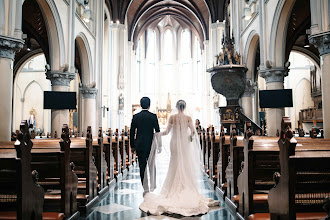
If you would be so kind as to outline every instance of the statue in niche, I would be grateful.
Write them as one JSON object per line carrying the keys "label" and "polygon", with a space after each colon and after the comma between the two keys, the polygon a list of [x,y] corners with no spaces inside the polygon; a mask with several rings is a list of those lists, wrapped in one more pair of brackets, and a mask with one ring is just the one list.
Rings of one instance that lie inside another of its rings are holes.
{"label": "statue in niche", "polygon": [[119,97],[119,110],[123,110],[124,108],[124,98],[122,94],[122,92]]}
{"label": "statue in niche", "polygon": [[219,98],[218,94],[214,94],[213,99],[214,107],[216,110],[219,106]]}
{"label": "statue in niche", "polygon": [[30,115],[28,121],[29,128],[32,128],[34,131],[36,128],[36,122],[35,117],[37,113],[35,109],[33,108],[32,108],[29,113]]}
{"label": "statue in niche", "polygon": [[122,63],[122,59],[120,55],[119,59],[119,63],[118,76],[118,88],[119,90],[123,90],[124,88],[124,68],[122,64],[120,63]]}

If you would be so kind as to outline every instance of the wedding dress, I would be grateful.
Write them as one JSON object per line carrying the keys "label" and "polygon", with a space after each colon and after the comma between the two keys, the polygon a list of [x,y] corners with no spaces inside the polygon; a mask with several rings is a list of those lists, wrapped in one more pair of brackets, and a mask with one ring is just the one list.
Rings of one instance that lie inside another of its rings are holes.
{"label": "wedding dress", "polygon": [[[168,144],[164,144],[163,148],[165,148],[161,154],[156,154],[157,150],[160,151],[159,140],[155,137],[169,134],[171,131],[171,137],[169,147],[170,156],[167,174],[163,184],[159,179],[160,175],[157,173],[157,184],[153,183],[149,183],[151,187],[151,191],[156,188],[154,192],[145,194],[144,198],[144,202],[140,205],[140,209],[148,213],[155,215],[160,215],[163,213],[174,213],[186,216],[190,216],[204,214],[208,212],[210,206],[214,206],[219,205],[219,201],[214,200],[210,198],[205,198],[200,192],[203,186],[202,159],[201,149],[197,133],[193,125],[191,117],[184,114],[183,111],[179,111],[178,113],[170,117],[166,130],[155,135],[148,162],[150,171],[150,166],[156,166],[156,172],[158,173],[164,170],[162,154],[166,154],[166,148]],[[146,171],[145,179],[148,180]]]}

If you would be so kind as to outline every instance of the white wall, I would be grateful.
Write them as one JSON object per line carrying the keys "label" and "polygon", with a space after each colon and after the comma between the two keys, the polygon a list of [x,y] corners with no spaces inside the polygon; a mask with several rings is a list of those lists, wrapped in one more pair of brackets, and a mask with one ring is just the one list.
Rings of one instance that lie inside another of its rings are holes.
{"label": "white wall", "polygon": [[35,121],[36,119],[36,129],[41,129],[45,134],[50,131],[51,124],[50,123],[50,110],[43,110],[43,91],[50,91],[51,89],[50,81],[46,79],[44,67],[46,63],[44,55],[40,55],[33,58],[25,64],[23,68],[17,73],[14,84],[14,96],[13,127],[13,131],[18,130],[21,120],[28,120],[30,113],[29,113],[32,108],[36,110]]}
{"label": "white wall", "polygon": [[314,103],[311,96],[310,73],[310,68],[313,64],[307,57],[295,52],[290,53],[289,61],[291,62],[289,75],[284,79],[284,85],[285,89],[292,89],[293,101],[293,108],[285,108],[285,115],[291,117],[292,129],[298,128],[299,113],[301,109],[305,109],[309,107],[313,107]]}

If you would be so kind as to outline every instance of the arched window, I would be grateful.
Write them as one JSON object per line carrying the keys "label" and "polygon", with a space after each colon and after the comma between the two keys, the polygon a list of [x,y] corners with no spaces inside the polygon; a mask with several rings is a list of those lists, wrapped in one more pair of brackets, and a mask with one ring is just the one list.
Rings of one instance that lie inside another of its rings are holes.
{"label": "arched window", "polygon": [[173,84],[172,78],[173,72],[173,64],[174,54],[173,47],[174,49],[173,35],[172,31],[169,29],[167,29],[164,34],[164,60],[163,58],[164,64],[164,73],[166,74],[162,74],[162,78],[161,83],[162,81],[162,86],[160,87],[164,88],[165,92],[172,92]]}
{"label": "arched window", "polygon": [[196,64],[197,68],[196,75],[196,85],[195,85],[198,91],[199,90],[200,90],[199,84],[200,78],[201,80],[200,75],[202,71],[201,57],[201,53],[200,44],[198,39],[196,35],[195,37],[195,41],[196,57]]}
{"label": "arched window", "polygon": [[142,78],[141,73],[141,38],[138,42],[138,45],[136,51],[137,49],[136,53],[137,52],[136,56],[137,58],[137,64],[138,80],[138,91],[141,92],[141,82]]}
{"label": "arched window", "polygon": [[173,64],[173,34],[171,30],[169,29],[168,28],[165,32],[164,37],[164,60],[165,64]]}
{"label": "arched window", "polygon": [[182,63],[184,64],[188,64],[189,60],[191,56],[190,55],[190,44],[191,46],[190,38],[190,34],[187,30],[183,30],[182,32],[181,39],[181,55]]}
{"label": "arched window", "polygon": [[149,31],[147,35],[147,42],[148,40],[147,49],[147,70],[145,79],[146,81],[145,88],[146,92],[152,92],[154,91],[155,79],[155,63],[156,57],[155,59],[156,53],[156,36],[155,31]]}

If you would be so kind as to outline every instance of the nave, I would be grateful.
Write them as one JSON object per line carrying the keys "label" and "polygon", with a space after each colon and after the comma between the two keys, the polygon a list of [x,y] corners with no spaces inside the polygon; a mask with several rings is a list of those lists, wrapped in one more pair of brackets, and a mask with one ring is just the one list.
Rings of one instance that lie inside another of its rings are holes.
{"label": "nave", "polygon": [[[210,212],[204,215],[192,217],[186,217],[178,215],[168,215],[154,216],[146,214],[139,209],[139,205],[143,202],[143,195],[142,197],[143,190],[140,179],[138,165],[135,165],[133,169],[129,171],[126,178],[116,184],[115,188],[105,195],[103,199],[99,203],[88,216],[79,218],[82,220],[105,219],[123,219],[128,220],[132,219],[141,220],[157,220],[194,219],[211,220],[215,219],[224,220],[235,219],[224,202],[220,202],[220,206],[210,208]],[[210,187],[206,176],[204,176],[204,184],[205,188],[201,190],[204,196],[215,199],[219,199],[215,191]]]}

